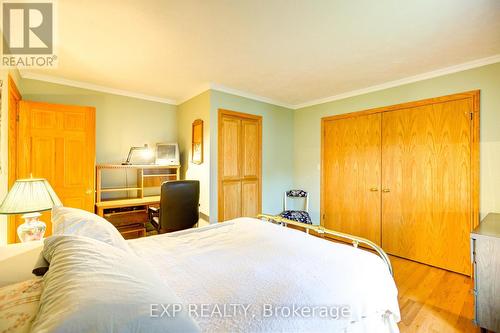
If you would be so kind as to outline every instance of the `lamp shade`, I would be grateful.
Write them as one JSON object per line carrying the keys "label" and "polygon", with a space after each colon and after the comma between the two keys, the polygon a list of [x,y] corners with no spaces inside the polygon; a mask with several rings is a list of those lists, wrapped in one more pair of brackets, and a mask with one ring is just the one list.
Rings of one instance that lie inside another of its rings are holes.
{"label": "lamp shade", "polygon": [[16,181],[4,200],[0,207],[0,214],[23,214],[44,211],[52,209],[52,207],[62,205],[61,202],[52,188],[46,179],[38,178],[31,178],[29,179],[20,179]]}

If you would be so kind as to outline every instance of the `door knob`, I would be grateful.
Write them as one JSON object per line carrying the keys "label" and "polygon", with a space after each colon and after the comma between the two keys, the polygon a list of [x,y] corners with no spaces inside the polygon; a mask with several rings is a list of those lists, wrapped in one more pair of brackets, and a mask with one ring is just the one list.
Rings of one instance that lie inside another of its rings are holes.
{"label": "door knob", "polygon": [[378,188],[377,187],[373,187],[369,189],[371,190],[370,191],[374,192],[378,191]]}
{"label": "door knob", "polygon": [[89,189],[87,189],[85,193],[85,194],[89,195],[93,193],[93,191]]}
{"label": "door knob", "polygon": [[386,189],[388,188],[381,190],[386,193],[390,192],[390,189]]}

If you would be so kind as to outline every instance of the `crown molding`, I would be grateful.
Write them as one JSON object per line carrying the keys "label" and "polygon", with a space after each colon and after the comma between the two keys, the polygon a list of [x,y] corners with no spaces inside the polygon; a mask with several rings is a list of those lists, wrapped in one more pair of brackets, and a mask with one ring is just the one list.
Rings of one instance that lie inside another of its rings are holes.
{"label": "crown molding", "polygon": [[226,93],[294,110],[361,95],[429,79],[459,72],[488,65],[500,62],[500,54],[459,64],[405,78],[387,82],[376,85],[347,92],[294,105],[266,97],[257,95],[228,87],[217,83],[203,84],[186,97],[178,101],[171,99],[137,93],[93,84],[84,82],[65,79],[59,77],[27,72],[24,70],[19,70],[21,77],[27,79],[31,79],[91,90],[145,100],[174,105],[179,105],[208,90],[212,90]]}
{"label": "crown molding", "polygon": [[387,82],[380,84],[343,93],[299,104],[293,106],[293,109],[298,109],[343,99],[356,96],[378,91],[403,85],[455,73],[467,70],[492,64],[500,62],[500,54],[471,61],[460,64],[447,67],[432,71],[401,79]]}
{"label": "crown molding", "polygon": [[210,85],[210,89],[213,90],[230,94],[258,101],[274,105],[290,109],[294,109],[295,107],[294,105],[279,101],[274,99],[261,96],[231,88],[219,84],[213,83]]}
{"label": "crown molding", "polygon": [[128,91],[89,83],[80,81],[70,80],[59,77],[35,73],[31,73],[23,70],[19,70],[20,75],[24,79],[30,79],[58,84],[100,92],[123,96],[144,100],[156,102],[173,105],[177,105],[175,100]]}

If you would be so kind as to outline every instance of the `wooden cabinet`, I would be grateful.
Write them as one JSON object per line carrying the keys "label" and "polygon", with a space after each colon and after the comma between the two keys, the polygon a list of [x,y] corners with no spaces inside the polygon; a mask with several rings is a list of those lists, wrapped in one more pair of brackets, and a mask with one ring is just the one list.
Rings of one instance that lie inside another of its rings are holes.
{"label": "wooden cabinet", "polygon": [[218,181],[219,192],[218,213],[219,221],[224,221],[243,216],[255,217],[261,210],[261,169],[262,121],[261,117],[252,115],[223,110],[219,110]]}
{"label": "wooden cabinet", "polygon": [[346,115],[324,118],[322,124],[322,224],[329,228],[367,238],[382,246],[388,253],[468,275],[471,273],[468,234],[478,222],[477,194],[478,174],[478,91],[442,97]]}
{"label": "wooden cabinet", "polygon": [[475,324],[485,329],[496,332],[500,332],[500,214],[489,213],[477,228],[475,228],[471,234],[471,244],[472,260],[474,267],[474,320]]}

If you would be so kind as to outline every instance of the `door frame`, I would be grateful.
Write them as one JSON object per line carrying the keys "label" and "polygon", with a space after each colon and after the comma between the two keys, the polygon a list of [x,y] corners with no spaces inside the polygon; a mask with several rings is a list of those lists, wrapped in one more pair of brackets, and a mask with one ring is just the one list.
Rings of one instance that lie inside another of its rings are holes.
{"label": "door frame", "polygon": [[[92,181],[91,183],[92,213],[95,208],[95,174],[96,136],[95,107],[74,105],[69,105],[57,103],[40,102],[27,100],[20,100],[16,112],[16,152],[14,156],[16,159],[14,162],[16,176],[22,175],[24,170],[22,165],[18,163],[19,156],[22,140],[22,135],[26,133],[26,129],[20,128],[19,124],[20,124],[19,120],[24,118],[26,110],[33,106],[46,107],[50,107],[55,109],[55,111],[60,111],[60,108],[64,109],[73,108],[77,110],[85,109],[89,117],[88,121],[92,124],[92,128],[88,132],[90,140],[90,147],[87,147],[92,160],[93,167],[89,176]],[[19,242],[16,231],[17,229],[15,215],[12,219],[12,223],[9,223],[8,229],[9,243]]]}
{"label": "door frame", "polygon": [[[10,190],[12,186],[17,179],[17,159],[18,137],[18,125],[19,103],[22,99],[22,97],[12,76],[9,73],[8,78],[8,92],[7,96],[8,110],[8,152],[8,190]],[[7,244],[14,243],[16,240],[16,234],[15,221],[16,217],[10,214],[7,218]],[[10,99],[11,95],[16,101],[15,106],[10,104]]]}
{"label": "door frame", "polygon": [[222,149],[222,133],[221,129],[222,119],[223,116],[229,116],[241,118],[254,120],[258,121],[259,131],[260,132],[259,139],[259,147],[258,147],[260,158],[260,162],[258,165],[258,182],[259,186],[258,199],[258,208],[259,212],[262,212],[262,142],[262,116],[244,113],[225,109],[218,109],[218,127],[217,134],[218,138],[217,155],[217,184],[218,188],[217,192],[218,222],[222,222],[222,213],[223,209],[222,204],[222,158],[223,158],[221,153]]}
{"label": "door frame", "polygon": [[370,109],[325,117],[321,118],[321,127],[320,186],[320,224],[324,226],[325,212],[325,185],[324,159],[325,153],[324,139],[325,133],[325,123],[330,121],[360,116],[393,111],[446,102],[467,99],[471,99],[472,103],[471,120],[471,159],[470,163],[471,169],[470,175],[471,197],[471,230],[478,226],[480,221],[479,210],[479,150],[480,128],[480,90],[470,91],[426,99]]}

